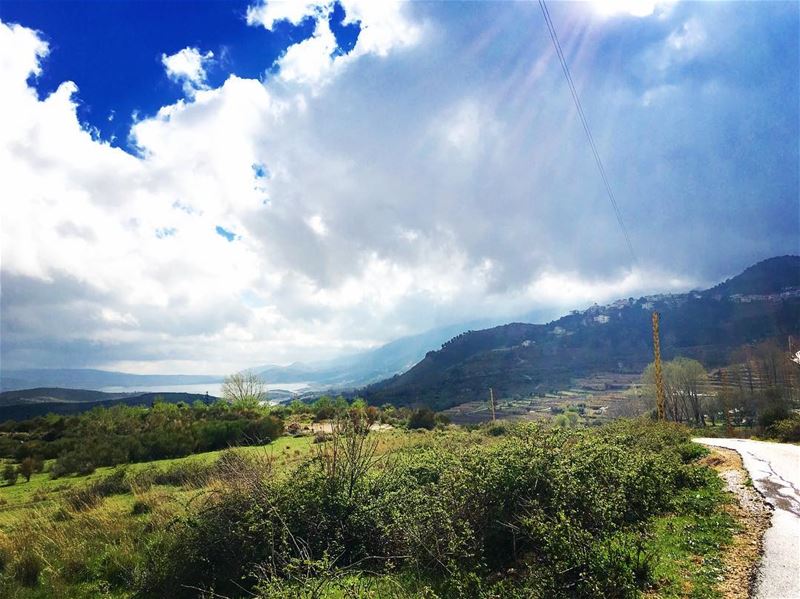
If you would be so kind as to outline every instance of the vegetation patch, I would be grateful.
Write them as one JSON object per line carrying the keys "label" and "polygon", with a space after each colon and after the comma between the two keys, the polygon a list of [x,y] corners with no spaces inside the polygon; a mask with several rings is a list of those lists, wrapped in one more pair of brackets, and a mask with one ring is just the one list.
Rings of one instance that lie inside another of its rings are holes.
{"label": "vegetation patch", "polygon": [[[202,590],[226,596],[291,597],[634,597],[644,592],[666,596],[713,596],[721,570],[719,553],[731,537],[732,519],[724,510],[725,496],[713,471],[697,462],[702,451],[689,442],[688,428],[639,420],[573,431],[534,424],[497,424],[471,431],[455,428],[420,433],[369,433],[369,421],[356,409],[331,429],[329,440],[314,444],[311,437],[285,438],[263,450],[224,451],[212,459],[195,458],[199,471],[182,460],[156,466],[140,465],[119,468],[66,491],[53,517],[43,518],[30,511],[5,539],[0,594],[12,596],[91,596],[196,597]],[[37,558],[42,566],[35,577],[22,575]],[[306,454],[294,455],[297,443],[305,443]],[[697,578],[684,581],[684,572],[697,570]]]}

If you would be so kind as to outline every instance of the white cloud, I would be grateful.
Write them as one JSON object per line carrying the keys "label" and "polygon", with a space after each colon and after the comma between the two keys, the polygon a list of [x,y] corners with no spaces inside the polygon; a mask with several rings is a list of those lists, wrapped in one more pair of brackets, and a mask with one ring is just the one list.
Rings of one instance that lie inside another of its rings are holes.
{"label": "white cloud", "polygon": [[[231,76],[220,87],[205,89],[197,70],[185,69],[193,93],[134,124],[130,133],[137,157],[92,138],[75,116],[80,93],[71,81],[41,100],[26,80],[37,73],[48,48],[32,30],[0,24],[0,86],[4,92],[0,123],[0,205],[3,290],[3,357],[40,364],[79,355],[90,365],[166,371],[224,371],[256,364],[326,357],[439,325],[482,317],[510,317],[540,306],[567,308],[664,287],[666,265],[689,273],[674,286],[688,286],[698,255],[714,254],[709,247],[739,248],[762,242],[764,257],[783,239],[764,212],[781,204],[768,175],[789,168],[778,151],[759,154],[769,168],[739,170],[729,159],[730,135],[758,142],[758,115],[765,114],[759,88],[750,92],[742,119],[741,89],[719,85],[712,99],[696,93],[675,71],[643,108],[643,89],[578,61],[571,64],[596,137],[643,266],[627,269],[626,252],[559,73],[541,62],[550,41],[496,27],[502,33],[471,55],[475,16],[458,14],[450,30],[422,36],[423,26],[449,4],[346,4],[346,19],[361,19],[362,30],[354,51],[331,60],[332,35],[323,14],[331,5],[269,5],[251,21],[271,27],[281,18],[298,23],[304,13],[316,18],[315,37],[290,47],[279,63],[279,76],[266,82]],[[654,47],[664,48],[689,19],[684,13],[652,34]],[[730,211],[731,198],[757,198]],[[475,4],[485,22],[495,9]],[[216,226],[236,234],[232,242],[218,235]],[[532,12],[536,7],[520,3],[507,10]],[[727,222],[731,226],[704,228],[706,222]]]}
{"label": "white cloud", "polygon": [[458,102],[456,106],[448,108],[443,114],[436,128],[443,142],[444,150],[449,157],[455,155],[468,160],[473,160],[479,157],[483,149],[495,147],[500,142],[502,127],[489,109],[473,99],[466,99]]}
{"label": "white cloud", "polygon": [[361,26],[361,31],[354,52],[359,55],[370,54],[385,56],[395,48],[411,46],[419,42],[422,34],[422,29],[421,25],[410,20],[406,15],[407,3],[394,0],[344,0],[343,5],[345,12],[345,24],[358,22]]}
{"label": "white cloud", "polygon": [[662,14],[670,10],[675,0],[592,0],[591,3],[595,11],[599,14],[605,16],[612,16],[622,14],[641,18],[650,16],[657,13]]}
{"label": "white cloud", "polygon": [[161,60],[169,78],[183,85],[184,92],[191,96],[199,89],[205,89],[207,75],[206,66],[214,57],[213,51],[209,51],[204,54],[197,48],[187,47],[172,55],[162,54]]}
{"label": "white cloud", "polygon": [[421,40],[422,27],[406,17],[407,7],[405,3],[392,0],[342,0],[341,4],[345,12],[344,24],[359,23],[360,31],[355,46],[348,54],[335,53],[338,45],[329,25],[329,19],[335,2],[331,0],[308,2],[303,0],[295,2],[264,1],[248,7],[247,22],[251,25],[260,25],[269,30],[273,29],[277,22],[286,21],[296,25],[309,16],[315,20],[315,30],[312,37],[290,46],[277,63],[280,78],[287,82],[311,85],[317,90],[334,76],[335,72],[358,57],[372,54],[384,57],[397,48],[413,46]]}
{"label": "white cloud", "polygon": [[682,25],[680,29],[672,33],[667,39],[667,45],[675,51],[690,55],[694,54],[702,45],[706,39],[706,34],[704,26],[696,19],[689,19]]}
{"label": "white cloud", "polygon": [[334,67],[338,61],[332,56],[337,47],[335,37],[331,31],[327,18],[318,18],[313,36],[289,47],[285,53],[279,60],[279,77],[285,81],[302,84],[318,85],[327,81],[333,74]]}
{"label": "white cloud", "polygon": [[307,224],[317,235],[324,236],[328,233],[328,229],[323,219],[320,214],[316,214],[307,219]]}
{"label": "white cloud", "polygon": [[0,27],[0,76],[3,82],[9,85],[26,88],[25,82],[29,75],[38,76],[41,72],[40,60],[47,56],[49,51],[48,44],[37,35],[35,31],[24,27],[18,24],[11,24]]}
{"label": "white cloud", "polygon": [[305,18],[316,15],[324,6],[326,11],[328,4],[313,0],[309,1],[303,0],[288,0],[284,1],[265,1],[248,7],[246,18],[249,25],[259,24],[269,30],[273,29],[276,23],[283,21],[296,25],[300,24]]}

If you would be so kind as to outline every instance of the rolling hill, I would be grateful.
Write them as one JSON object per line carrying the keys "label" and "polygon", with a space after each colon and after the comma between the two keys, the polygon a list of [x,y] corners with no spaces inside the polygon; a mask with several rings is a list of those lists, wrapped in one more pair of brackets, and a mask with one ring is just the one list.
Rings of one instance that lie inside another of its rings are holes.
{"label": "rolling hill", "polygon": [[545,325],[514,323],[460,334],[442,345],[441,349],[429,352],[422,361],[406,372],[365,388],[362,393],[373,405],[388,402],[398,405],[426,404],[441,409],[486,396],[491,386],[502,398],[567,388],[573,378],[597,372],[639,373],[652,359],[651,314],[655,309],[661,313],[662,351],[666,360],[679,355],[696,358],[709,368],[726,363],[740,346],[778,337],[784,343],[788,335],[800,335],[800,256],[782,256],[760,262],[739,275],[705,291],[621,299],[611,304],[577,311]]}
{"label": "rolling hill", "polygon": [[193,375],[147,375],[91,369],[45,368],[33,369],[0,369],[0,391],[7,391],[46,387],[87,390],[98,390],[108,387],[147,387],[213,383],[222,382],[223,376]]}
{"label": "rolling hill", "polygon": [[107,393],[90,390],[63,388],[35,388],[29,389],[0,392],[0,421],[11,420],[23,420],[52,413],[61,415],[74,414],[90,410],[95,407],[109,407],[120,404],[131,406],[151,406],[156,399],[169,403],[191,403],[198,401],[209,403],[215,401],[216,397],[201,394],[181,393]]}

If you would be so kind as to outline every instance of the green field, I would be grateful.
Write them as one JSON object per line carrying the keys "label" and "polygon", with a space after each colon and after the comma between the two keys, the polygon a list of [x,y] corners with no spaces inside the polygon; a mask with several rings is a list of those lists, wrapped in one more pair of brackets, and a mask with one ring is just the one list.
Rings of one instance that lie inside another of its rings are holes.
{"label": "green field", "polygon": [[[703,450],[686,442],[688,431],[675,427],[633,423],[573,431],[502,423],[472,432],[456,427],[429,432],[390,430],[314,443],[312,436],[282,437],[270,444],[97,470],[91,475],[51,479],[45,471],[0,490],[0,595],[7,597],[120,597],[199,596],[199,587],[230,597],[461,597],[614,596],[717,597],[720,557],[735,525],[722,509],[727,500],[713,472],[692,462]],[[361,469],[347,470],[345,456],[353,452],[366,458]]]}
{"label": "green field", "polygon": [[[84,476],[71,476],[55,479],[50,478],[49,472],[34,473],[28,483],[21,477],[15,485],[0,487],[0,530],[9,531],[21,517],[22,512],[29,509],[44,510],[52,509],[58,502],[62,494],[76,485],[85,485],[109,475],[116,468],[108,467],[96,468],[94,473]],[[286,466],[299,461],[308,455],[312,437],[304,437],[282,437],[279,441],[263,446],[240,448],[236,450],[244,455],[261,454],[275,457],[279,465]],[[133,473],[149,468],[165,470],[187,463],[209,464],[214,462],[224,450],[208,452],[181,458],[169,459],[126,465],[126,470]]]}

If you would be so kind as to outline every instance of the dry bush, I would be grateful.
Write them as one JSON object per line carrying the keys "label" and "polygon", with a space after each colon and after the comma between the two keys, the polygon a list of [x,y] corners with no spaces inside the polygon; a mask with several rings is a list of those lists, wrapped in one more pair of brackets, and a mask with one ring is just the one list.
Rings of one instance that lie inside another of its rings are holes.
{"label": "dry bush", "polygon": [[369,425],[366,419],[357,414],[334,420],[332,431],[329,436],[329,440],[319,446],[316,450],[316,457],[322,467],[326,477],[336,488],[343,489],[347,497],[351,497],[358,482],[364,480],[371,468],[378,462],[377,449],[377,439],[369,434]]}

